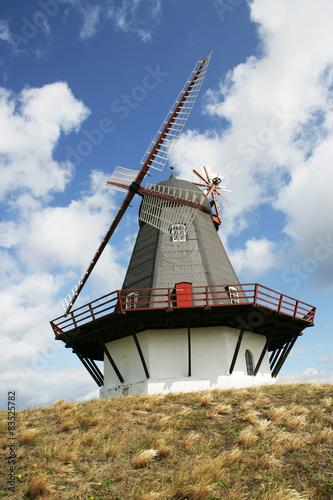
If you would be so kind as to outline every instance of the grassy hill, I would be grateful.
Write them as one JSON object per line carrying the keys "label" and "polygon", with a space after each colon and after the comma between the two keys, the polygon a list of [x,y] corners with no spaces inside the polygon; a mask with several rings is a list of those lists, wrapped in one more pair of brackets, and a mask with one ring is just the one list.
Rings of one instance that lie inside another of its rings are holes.
{"label": "grassy hill", "polygon": [[7,411],[0,411],[1,430],[0,449],[1,461],[0,498],[88,499],[180,499],[198,500],[205,499],[258,499],[277,500],[310,499],[333,499],[333,445],[332,416],[333,386],[329,384],[293,384],[244,389],[161,396],[139,396],[105,400],[95,400],[85,403],[59,401],[48,407],[18,411],[16,416],[17,456],[16,472],[17,480],[15,493],[9,492],[7,482],[9,477]]}

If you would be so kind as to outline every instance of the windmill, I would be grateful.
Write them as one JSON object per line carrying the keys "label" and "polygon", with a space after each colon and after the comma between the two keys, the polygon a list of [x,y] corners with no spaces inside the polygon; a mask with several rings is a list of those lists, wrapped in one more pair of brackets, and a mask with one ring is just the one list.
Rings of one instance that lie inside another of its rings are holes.
{"label": "windmill", "polygon": [[[117,166],[106,185],[127,194],[86,272],[65,303],[65,314],[50,322],[56,338],[73,350],[97,384],[103,397],[116,396],[124,394],[182,392],[216,388],[239,387],[272,382],[279,372],[297,339],[306,327],[313,326],[315,307],[256,283],[241,284],[238,279],[217,232],[222,222],[218,199],[225,199],[221,192],[230,190],[222,184],[223,178],[206,166],[194,169],[194,183],[179,179],[171,172],[169,179],[153,184],[141,185],[150,168],[162,170],[182,131],[202,85],[210,60],[210,56],[198,62],[143,158],[139,172]],[[139,214],[139,230],[122,287],[72,311],[74,303],[135,194],[142,196]],[[95,361],[104,361],[103,374]]]}

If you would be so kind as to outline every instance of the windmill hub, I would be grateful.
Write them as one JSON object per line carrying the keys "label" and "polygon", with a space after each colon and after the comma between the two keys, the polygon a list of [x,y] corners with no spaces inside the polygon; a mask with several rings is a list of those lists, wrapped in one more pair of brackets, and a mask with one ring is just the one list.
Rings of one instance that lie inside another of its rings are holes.
{"label": "windmill hub", "polygon": [[212,183],[216,186],[218,186],[221,182],[221,178],[217,177],[214,177],[212,181]]}

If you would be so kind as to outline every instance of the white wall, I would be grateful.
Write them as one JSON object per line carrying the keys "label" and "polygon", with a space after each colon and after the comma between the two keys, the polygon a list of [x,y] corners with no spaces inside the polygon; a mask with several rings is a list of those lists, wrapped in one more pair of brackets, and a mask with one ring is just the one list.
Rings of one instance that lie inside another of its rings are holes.
{"label": "white wall", "polygon": [[[230,377],[232,377],[236,387],[255,385],[271,379],[269,365],[268,354],[266,353],[257,377],[247,376],[245,357],[246,348],[250,351],[253,357],[253,367],[254,369],[266,342],[266,337],[255,333],[245,332],[234,369],[233,374],[228,374],[235,350],[239,334],[239,330],[227,327],[191,328],[191,377],[188,377],[188,329],[159,330],[150,330],[137,335],[151,378],[147,380],[144,371],[133,337],[127,337],[110,343],[106,345],[124,380],[123,386],[131,387],[130,393],[155,391],[161,389],[161,392],[177,392],[184,390],[202,390],[199,388],[225,385],[230,387]],[[104,388],[101,392],[102,396],[107,393],[107,389],[117,388],[122,385],[105,355],[104,364]],[[191,379],[196,389],[191,389]]]}
{"label": "white wall", "polygon": [[227,374],[229,367],[226,346],[226,327],[217,327],[203,328],[194,328],[191,330],[192,372],[192,376],[197,377],[214,376],[218,376],[222,374]]}
{"label": "white wall", "polygon": [[188,372],[188,354],[187,333],[187,329],[175,329],[173,330],[152,330],[148,332],[149,338],[149,371],[151,379],[159,378],[182,377],[187,376]]}
{"label": "white wall", "polygon": [[[146,379],[145,373],[141,361],[136,345],[132,336],[107,343],[106,346],[119,371],[124,379],[125,383],[131,383]],[[105,354],[104,355],[104,385],[107,386],[118,385],[120,382],[113,368]],[[144,332],[137,335],[141,348],[147,364],[149,367],[148,336],[148,332]]]}

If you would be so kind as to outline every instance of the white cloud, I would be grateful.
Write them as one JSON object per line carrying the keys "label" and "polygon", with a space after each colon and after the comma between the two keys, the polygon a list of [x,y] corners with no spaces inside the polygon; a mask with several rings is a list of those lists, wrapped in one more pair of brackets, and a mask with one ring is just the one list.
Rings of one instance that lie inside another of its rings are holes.
{"label": "white cloud", "polygon": [[20,271],[17,264],[16,259],[5,250],[0,250],[0,275],[2,287],[5,288],[7,284],[11,282],[15,277],[15,276],[20,275]]}
{"label": "white cloud", "polygon": [[144,42],[150,41],[153,35],[154,29],[159,23],[161,14],[161,8],[162,0],[149,0],[149,2],[141,0],[129,1],[131,0],[123,0],[120,6],[115,6],[114,2],[111,3],[107,11],[108,17],[114,21],[116,28],[126,33],[135,34]]}
{"label": "white cloud", "polygon": [[251,276],[255,279],[262,274],[266,272],[275,264],[276,260],[274,253],[275,249],[274,243],[264,238],[258,239],[252,238],[245,243],[245,248],[233,251],[228,253],[234,266],[238,273],[251,272]]}
{"label": "white cloud", "polygon": [[83,265],[87,265],[110,222],[115,208],[112,201],[112,192],[102,187],[108,178],[98,172],[92,172],[93,181],[90,193],[83,194],[82,198],[73,201],[66,207],[47,207],[32,214],[29,223],[29,230],[22,234],[20,240],[20,252],[21,260],[31,268],[46,269],[57,267],[61,269],[72,266],[79,268]]}
{"label": "white cloud", "polygon": [[116,29],[126,34],[136,35],[144,43],[151,40],[155,29],[159,23],[161,15],[162,0],[149,0],[149,2],[141,0],[124,0],[117,2],[110,0],[105,1],[104,4],[98,3],[94,3],[89,0],[70,0],[71,4],[79,13],[83,21],[80,31],[80,38],[85,40],[96,35],[106,21],[110,20]]}
{"label": "white cloud", "polygon": [[97,389],[87,394],[76,399],[76,402],[81,403],[79,402],[84,402],[89,401],[93,399],[98,399],[99,397],[99,389]]}
{"label": "white cloud", "polygon": [[2,221],[4,222],[0,222],[0,246],[4,248],[9,248],[13,246],[18,243],[20,239],[20,235],[16,225],[14,221],[7,221],[9,222]]}
{"label": "white cloud", "polygon": [[330,353],[326,355],[319,358],[317,362],[321,364],[326,364],[333,363],[333,351],[330,352]]}
{"label": "white cloud", "polygon": [[[8,390],[15,390],[17,395],[16,402],[19,408],[26,407],[36,407],[42,405],[49,405],[53,402],[61,399],[65,399],[71,401],[78,399],[79,394],[83,400],[87,394],[92,394],[96,387],[96,384],[79,361],[74,366],[70,366],[61,346],[60,350],[55,356],[47,355],[41,355],[39,363],[37,358],[34,359],[34,363],[28,363],[25,365],[19,364],[14,371],[10,371],[4,376],[0,382],[1,395],[7,394]],[[0,407],[3,408],[7,405],[3,395]],[[49,366],[52,360],[53,365]]]}
{"label": "white cloud", "polygon": [[11,41],[11,37],[8,22],[4,21],[5,20],[0,20],[0,40],[5,41],[10,43]]}
{"label": "white cloud", "polygon": [[81,28],[80,35],[81,39],[86,39],[91,37],[95,35],[98,29],[102,12],[101,6],[93,6],[88,4],[86,7],[81,6],[80,11],[83,18],[83,24]]}
{"label": "white cloud", "polygon": [[[81,40],[87,40],[95,36],[107,22],[111,22],[116,30],[138,37],[144,43],[151,41],[156,28],[160,22],[162,7],[162,0],[123,0],[119,1],[107,0],[100,2],[93,0],[67,0],[65,7],[56,2],[48,7],[32,11],[29,17],[23,19],[20,34],[16,35],[10,31],[10,24],[5,20],[0,20],[0,41],[6,42],[14,53],[34,55],[40,59],[45,59],[49,53],[54,40],[52,33],[52,23],[54,16],[61,15],[65,23],[72,11],[77,19],[79,16],[79,36]],[[35,37],[38,43],[36,48],[31,46],[31,42]],[[44,43],[39,42],[41,33],[44,37]]]}
{"label": "white cloud", "polygon": [[[79,279],[88,266],[108,228],[114,216],[116,207],[113,202],[114,192],[103,187],[107,179],[107,175],[101,172],[93,171],[91,175],[91,184],[89,188],[89,192],[85,192],[80,199],[72,201],[67,207],[46,207],[31,214],[29,221],[21,221],[26,229],[21,228],[19,244],[16,251],[21,261],[31,272],[53,270],[61,275],[69,270],[76,273],[75,282]],[[118,287],[124,275],[124,268],[116,261],[116,257],[112,248],[109,244],[103,253],[91,279],[92,285],[97,286],[106,293]],[[74,276],[72,272],[65,280],[70,280],[70,289],[74,284]]]}
{"label": "white cloud", "polygon": [[55,279],[51,274],[38,272],[23,275],[17,271],[11,277],[11,282],[4,288],[0,292],[0,298],[3,309],[1,328],[3,335],[10,335],[11,342],[21,339],[32,332],[36,330],[39,325],[49,321],[49,316],[61,282],[61,279]]}
{"label": "white cloud", "polygon": [[302,372],[296,372],[281,376],[278,377],[278,382],[283,383],[301,382],[312,383],[333,383],[333,376],[328,371],[315,369],[315,368],[310,367]]}
{"label": "white cloud", "polygon": [[58,82],[38,88],[25,88],[18,97],[4,88],[0,88],[0,144],[1,158],[0,162],[1,174],[0,198],[4,199],[8,192],[19,192],[23,189],[28,190],[35,197],[43,197],[55,191],[63,191],[72,174],[72,165],[67,162],[58,163],[52,157],[52,153],[61,133],[67,134],[79,127],[83,120],[87,118],[89,112],[82,102],[75,99],[66,83]]}

